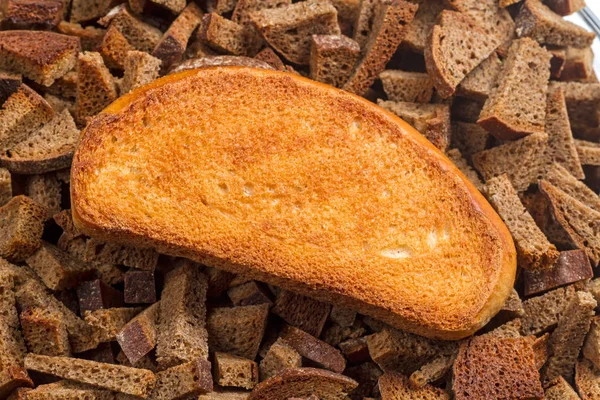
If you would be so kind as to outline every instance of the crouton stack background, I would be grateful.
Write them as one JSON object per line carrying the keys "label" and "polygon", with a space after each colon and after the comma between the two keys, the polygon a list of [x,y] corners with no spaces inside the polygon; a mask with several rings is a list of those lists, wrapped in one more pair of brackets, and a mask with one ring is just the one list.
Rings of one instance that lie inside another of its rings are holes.
{"label": "crouton stack background", "polygon": [[[600,316],[595,316],[600,296],[600,279],[595,279],[600,253],[600,86],[592,68],[592,34],[562,19],[584,6],[583,0],[211,0],[187,2],[183,0],[6,0],[3,4],[0,37],[0,393],[1,399],[291,399],[494,399],[600,399]],[[69,208],[69,166],[83,126],[118,97],[167,74],[186,69],[221,65],[239,65],[296,73],[365,97],[409,122],[443,152],[483,192],[509,228],[517,247],[519,272],[514,292],[498,315],[476,336],[457,342],[435,341],[397,330],[355,312],[186,260],[88,238],[74,227]]]}

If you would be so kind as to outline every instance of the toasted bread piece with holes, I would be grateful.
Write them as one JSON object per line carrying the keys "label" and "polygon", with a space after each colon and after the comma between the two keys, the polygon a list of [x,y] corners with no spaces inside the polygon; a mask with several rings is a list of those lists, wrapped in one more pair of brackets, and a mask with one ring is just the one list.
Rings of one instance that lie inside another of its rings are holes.
{"label": "toasted bread piece with holes", "polygon": [[[296,75],[259,69],[222,67],[187,71],[166,76],[113,103],[87,127],[75,157],[71,180],[72,212],[76,226],[98,238],[154,247],[161,253],[185,256],[206,265],[244,275],[368,314],[405,330],[441,338],[461,338],[482,327],[502,306],[512,288],[515,271],[515,252],[511,236],[493,209],[448,159],[403,121],[366,100]],[[325,150],[334,142],[337,151]],[[385,281],[376,277],[385,272]],[[457,283],[449,289],[448,280]],[[179,162],[164,164],[165,159]]]}

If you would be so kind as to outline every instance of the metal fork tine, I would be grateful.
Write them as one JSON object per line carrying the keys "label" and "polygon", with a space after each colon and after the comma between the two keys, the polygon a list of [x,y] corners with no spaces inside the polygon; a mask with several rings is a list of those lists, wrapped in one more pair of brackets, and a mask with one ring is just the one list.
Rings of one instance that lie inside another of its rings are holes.
{"label": "metal fork tine", "polygon": [[589,7],[585,7],[579,11],[582,16],[590,26],[595,33],[600,36],[600,18],[597,17]]}

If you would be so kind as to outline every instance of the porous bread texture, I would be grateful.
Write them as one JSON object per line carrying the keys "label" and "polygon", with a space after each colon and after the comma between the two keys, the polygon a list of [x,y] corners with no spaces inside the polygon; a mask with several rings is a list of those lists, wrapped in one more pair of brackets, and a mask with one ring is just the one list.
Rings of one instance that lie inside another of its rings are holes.
{"label": "porous bread texture", "polygon": [[116,339],[129,362],[134,365],[150,352],[156,345],[156,331],[160,302],[157,302],[147,308],[126,324],[116,335]]}
{"label": "porous bread texture", "polygon": [[95,340],[99,343],[111,342],[116,340],[116,336],[124,327],[132,319],[142,310],[138,307],[114,307],[112,308],[101,309],[90,311],[86,311],[83,313],[85,322],[86,322],[92,327]]}
{"label": "porous bread texture", "polygon": [[486,34],[475,22],[467,16],[458,12],[443,10],[439,16],[427,40],[424,53],[427,71],[432,79],[439,94],[444,98],[452,96],[460,82],[483,61],[487,59],[497,46],[492,37]]}
{"label": "porous bread texture", "polygon": [[398,0],[388,4],[383,2],[375,4],[374,15],[371,30],[361,51],[361,57],[343,88],[345,90],[363,96],[374,82],[379,74],[390,60],[406,34],[407,28],[413,19],[418,8],[418,5],[402,0]]}
{"label": "porous bread texture", "polygon": [[302,367],[302,358],[300,354],[279,337],[269,348],[266,354],[261,361],[259,365],[259,377],[261,382],[273,376],[280,374],[284,369],[293,368],[298,368]]}
{"label": "porous bread texture", "polygon": [[545,390],[544,395],[546,400],[580,400],[580,398],[573,388],[569,384],[563,377],[559,377],[551,382]]}
{"label": "porous bread texture", "polygon": [[[515,268],[514,247],[506,228],[486,201],[433,146],[403,122],[365,100],[291,74],[256,69],[208,68],[166,76],[143,90],[116,102],[88,126],[75,158],[71,181],[73,214],[76,225],[94,236],[153,246],[161,253],[184,255],[203,264],[236,272],[370,315],[404,329],[433,337],[460,338],[482,327],[501,306],[512,288]],[[213,158],[224,174],[220,180],[208,179]],[[157,209],[154,196],[164,197],[162,183],[170,187],[170,197]],[[120,217],[120,229],[101,217],[99,213]],[[178,160],[177,173],[168,165],[159,160]],[[331,141],[336,143],[337,152],[321,151]],[[289,238],[298,244],[292,248],[277,237]],[[212,134],[219,131],[219,146],[212,145]],[[266,205],[257,200],[259,192],[271,200]],[[336,213],[325,215],[322,211],[335,204]],[[192,192],[200,196],[200,202],[186,200]],[[168,138],[175,141],[170,146],[155,146]],[[102,194],[118,193],[119,202]],[[155,180],[157,171],[164,180],[159,186]],[[235,113],[228,112],[233,101],[238,105]],[[115,145],[121,150],[107,157]],[[267,225],[260,223],[266,215],[271,222]],[[447,281],[458,283],[448,291]],[[258,129],[269,125],[268,135]],[[117,192],[108,189],[119,182]],[[377,279],[383,272],[389,279]],[[410,171],[405,175],[390,171]],[[461,279],[467,271],[471,279]],[[212,128],[203,130],[209,120]],[[368,290],[355,290],[367,284]],[[338,177],[345,177],[342,188]]]}
{"label": "porous bread texture", "polygon": [[137,51],[131,51],[127,53],[124,64],[124,75],[120,85],[120,90],[121,94],[125,94],[158,78],[159,76],[161,64],[161,60],[148,54],[148,53]]}
{"label": "porous bread texture", "polygon": [[12,180],[10,172],[4,168],[0,168],[0,207],[8,203],[13,196],[12,189]]}
{"label": "porous bread texture", "polygon": [[313,35],[311,40],[310,61],[310,75],[311,79],[338,87],[342,87],[352,70],[360,54],[360,47],[354,40],[342,35]]}
{"label": "porous bread texture", "polygon": [[593,66],[594,54],[592,48],[590,47],[585,48],[567,47],[566,52],[566,58],[564,66],[560,76],[560,79],[564,81],[588,81],[595,78]]}
{"label": "porous bread texture", "polygon": [[438,16],[446,7],[443,0],[428,0],[430,1],[419,2],[419,8],[413,20],[408,27],[404,41],[412,50],[418,53],[423,53],[432,28],[436,23]]}
{"label": "porous bread texture", "polygon": [[62,196],[62,184],[57,178],[55,173],[46,173],[48,174],[29,175],[25,181],[24,191],[26,196],[43,206],[47,211],[46,216],[46,220],[51,219],[54,214],[60,211],[61,200]]}
{"label": "porous bread texture", "polygon": [[338,373],[342,373],[346,366],[346,361],[339,350],[301,330],[295,327],[289,325],[284,327],[280,333],[280,337],[290,346],[296,350],[301,356],[311,361],[316,363],[325,368]]}
{"label": "porous bread texture", "polygon": [[7,203],[0,208],[0,229],[3,233],[0,237],[0,257],[4,258],[10,261],[22,261],[35,252],[41,245],[41,241],[47,209],[29,198],[22,195],[14,197]]}
{"label": "porous bread texture", "polygon": [[361,0],[356,18],[353,24],[353,34],[352,38],[358,43],[362,50],[367,42],[367,38],[370,32],[375,16],[375,7],[377,3],[375,0]]}
{"label": "porous bread texture", "polygon": [[36,92],[23,83],[16,92],[9,96],[0,109],[0,150],[4,153],[13,146],[28,138],[32,134],[53,118],[55,114],[51,106]]}
{"label": "porous bread texture", "polygon": [[419,388],[411,387],[407,378],[401,374],[397,373],[389,372],[382,375],[378,381],[378,387],[383,400],[448,400],[452,397],[447,392],[439,388],[427,385]]}
{"label": "porous bread texture", "polygon": [[105,30],[92,26],[83,27],[79,24],[65,21],[60,21],[56,28],[59,33],[65,34],[71,36],[79,37],[81,45],[82,51],[93,51],[101,42],[103,37],[106,32]]}
{"label": "porous bread texture", "polygon": [[280,57],[269,47],[266,47],[260,51],[254,58],[256,60],[262,61],[268,64],[276,70],[281,71],[285,71],[286,67]]}
{"label": "porous bread texture", "polygon": [[311,40],[312,35],[337,35],[341,33],[337,20],[337,11],[330,2],[323,0],[308,0],[275,8],[266,8],[253,12],[249,16],[266,42],[287,60],[297,64],[305,65],[309,63]]}
{"label": "porous bread texture", "polygon": [[237,387],[247,389],[253,389],[258,382],[258,364],[252,360],[225,353],[216,352],[214,355],[214,378],[216,383],[222,387]]}
{"label": "porous bread texture", "polygon": [[172,66],[180,61],[184,54],[191,36],[194,31],[200,24],[202,19],[203,13],[199,6],[192,2],[188,4],[184,10],[178,16],[173,22],[152,51],[152,56],[162,61],[161,68],[163,73],[169,71]]}
{"label": "porous bread texture", "polygon": [[591,142],[582,140],[575,140],[576,147],[579,159],[582,165],[600,166],[600,146],[596,143]]}
{"label": "porous bread texture", "polygon": [[490,56],[484,60],[468,74],[466,75],[457,88],[457,95],[484,102],[489,96],[496,83],[497,78],[502,68],[503,63],[498,56],[496,52],[492,52]]}
{"label": "porous bread texture", "polygon": [[24,310],[21,314],[19,318],[24,339],[28,350],[33,353],[42,355],[55,356],[71,356],[71,350],[68,338],[67,327],[63,315],[55,310],[46,309],[42,307],[35,307]]}
{"label": "porous bread texture", "polygon": [[396,70],[385,70],[378,75],[383,85],[383,88],[389,100],[398,102],[429,103],[433,94],[433,82],[429,76],[425,73]]}
{"label": "porous bread texture", "polygon": [[523,335],[535,335],[546,332],[556,326],[560,316],[570,300],[575,295],[575,289],[571,286],[556,289],[540,296],[529,298],[523,302],[523,307],[525,311],[525,315],[521,318]]}
{"label": "porous bread texture", "polygon": [[582,359],[577,361],[576,365],[575,382],[576,387],[579,394],[583,400],[592,400],[596,398],[600,395],[600,369],[596,368],[588,359]]}
{"label": "porous bread texture", "polygon": [[558,163],[554,163],[550,168],[545,177],[548,182],[557,187],[570,196],[578,200],[589,207],[600,212],[600,197],[584,183],[580,181],[568,171]]}
{"label": "porous bread texture", "polygon": [[585,340],[584,345],[582,351],[583,356],[589,360],[598,368],[600,364],[600,321],[599,317],[594,317],[592,320],[589,331]]}
{"label": "porous bread texture", "polygon": [[447,152],[448,157],[455,165],[467,178],[478,190],[483,191],[484,186],[476,171],[474,171],[458,149],[452,149]]}
{"label": "porous bread texture", "polygon": [[577,248],[584,249],[590,260],[593,267],[596,267],[600,261],[600,239],[594,232],[598,232],[600,221],[600,212],[594,210],[567,194],[559,188],[554,186],[547,181],[543,180],[539,184],[539,188],[549,201],[552,213],[555,219],[567,234],[572,244]]}
{"label": "porous bread texture", "polygon": [[203,359],[198,359],[193,361],[175,366],[157,373],[156,376],[157,381],[154,391],[150,397],[154,400],[167,400],[183,398],[189,398],[192,396],[213,391],[213,379],[211,373],[211,363]]}
{"label": "porous bread texture", "polygon": [[544,43],[549,45],[566,46],[572,46],[582,48],[590,46],[595,37],[595,34],[571,22],[564,19],[555,13],[539,0],[525,0],[515,20],[516,27],[515,30],[518,37],[530,37],[540,43]]}
{"label": "porous bread texture", "polygon": [[226,14],[233,11],[236,6],[237,0],[206,0],[206,8],[209,13],[216,13],[220,15]]}
{"label": "porous bread texture", "polygon": [[125,59],[128,52],[134,50],[133,46],[131,46],[127,40],[116,27],[110,25],[98,49],[98,51],[101,55],[107,68],[122,70],[124,69]]}
{"label": "porous bread texture", "polygon": [[330,305],[302,295],[285,290],[280,290],[276,297],[275,302],[271,312],[280,317],[289,324],[295,326],[316,337],[320,336],[331,309]]}
{"label": "porous bread texture", "polygon": [[411,374],[409,378],[408,383],[411,388],[421,388],[425,387],[430,383],[438,381],[444,377],[451,369],[457,353],[447,355],[443,354],[438,356],[422,366],[416,371]]}
{"label": "porous bread texture", "polygon": [[285,370],[280,374],[264,381],[258,384],[246,400],[267,400],[275,398],[282,398],[299,397],[315,395],[319,398],[335,400],[340,400],[345,399],[348,394],[359,385],[356,381],[343,375],[324,370],[313,368],[293,368]]}
{"label": "porous bread texture", "polygon": [[145,398],[151,393],[156,383],[156,377],[151,371],[81,359],[77,359],[66,357],[55,357],[33,354],[29,353],[25,358],[24,364],[26,369],[53,375],[65,379],[87,384],[117,392]]}
{"label": "porous bread texture", "polygon": [[61,0],[7,0],[3,5],[3,13],[2,24],[4,29],[52,29],[60,22],[65,12],[65,3]]}
{"label": "porous bread texture", "polygon": [[536,133],[512,142],[507,142],[501,145],[477,153],[472,156],[473,165],[486,181],[494,177],[507,174],[514,188],[519,192],[525,191],[530,185],[536,183],[539,178],[543,176],[546,162],[543,156],[545,153],[548,140],[548,135],[544,133]]}
{"label": "porous bread texture", "polygon": [[454,120],[451,125],[452,130],[451,135],[451,142],[450,147],[454,149],[458,149],[463,156],[467,159],[470,160],[473,154],[480,152],[488,148],[491,141],[491,136],[487,131],[476,124],[472,123],[458,121]]}
{"label": "porous bread texture", "polygon": [[69,21],[72,23],[85,23],[105,16],[112,8],[118,4],[118,1],[112,0],[73,0],[71,4],[71,9]]}
{"label": "porous bread texture", "polygon": [[80,132],[77,128],[69,110],[65,109],[56,113],[53,119],[34,132],[26,139],[10,147],[6,153],[0,156],[0,166],[5,166],[15,173],[26,174],[39,174],[62,169],[70,166],[75,148],[79,141]]}
{"label": "porous bread texture", "polygon": [[118,29],[131,45],[137,50],[151,53],[158,43],[163,35],[160,30],[142,21],[130,13],[128,9],[122,4],[113,9],[101,19],[97,22],[103,26],[113,26]]}
{"label": "porous bread texture", "polygon": [[536,42],[528,38],[523,38],[513,42],[498,78],[496,85],[492,90],[482,110],[477,123],[499,139],[506,140],[513,140],[530,134],[544,132],[546,112],[546,95],[550,73],[550,54]]}
{"label": "porous bread texture", "polygon": [[207,318],[206,327],[208,334],[208,338],[209,348],[213,351],[223,352],[253,360],[256,358],[266,326],[269,309],[267,304],[257,305],[231,307],[222,307],[212,309]]}
{"label": "porous bread texture", "polygon": [[18,30],[14,31],[0,31],[0,68],[6,70],[22,74],[26,77],[44,86],[49,86],[56,80],[72,69],[75,65],[80,46],[79,38],[51,32],[41,31],[27,31]]}
{"label": "porous bread texture", "polygon": [[78,123],[85,124],[88,117],[94,116],[117,98],[116,86],[113,77],[106,67],[100,54],[96,52],[84,52],[79,54],[78,59],[77,99],[76,103],[77,117]]}

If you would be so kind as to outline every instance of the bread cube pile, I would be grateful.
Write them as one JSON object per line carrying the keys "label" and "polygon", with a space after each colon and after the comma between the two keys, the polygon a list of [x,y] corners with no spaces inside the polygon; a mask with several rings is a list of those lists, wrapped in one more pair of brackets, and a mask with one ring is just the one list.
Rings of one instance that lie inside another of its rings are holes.
{"label": "bread cube pile", "polygon": [[[203,400],[370,399],[394,400],[453,399],[600,399],[600,278],[595,278],[600,258],[600,86],[592,68],[591,33],[561,18],[584,7],[583,0],[201,0],[6,0],[2,3],[0,50],[0,399],[199,399]],[[401,331],[358,313],[188,260],[106,242],[85,235],[74,226],[69,203],[69,169],[81,130],[112,101],[162,76],[188,69],[230,65],[269,69],[300,75],[365,97],[410,123],[455,163],[491,203],[510,230],[516,244],[519,271],[514,290],[501,311],[475,336],[454,342],[429,339]]]}

